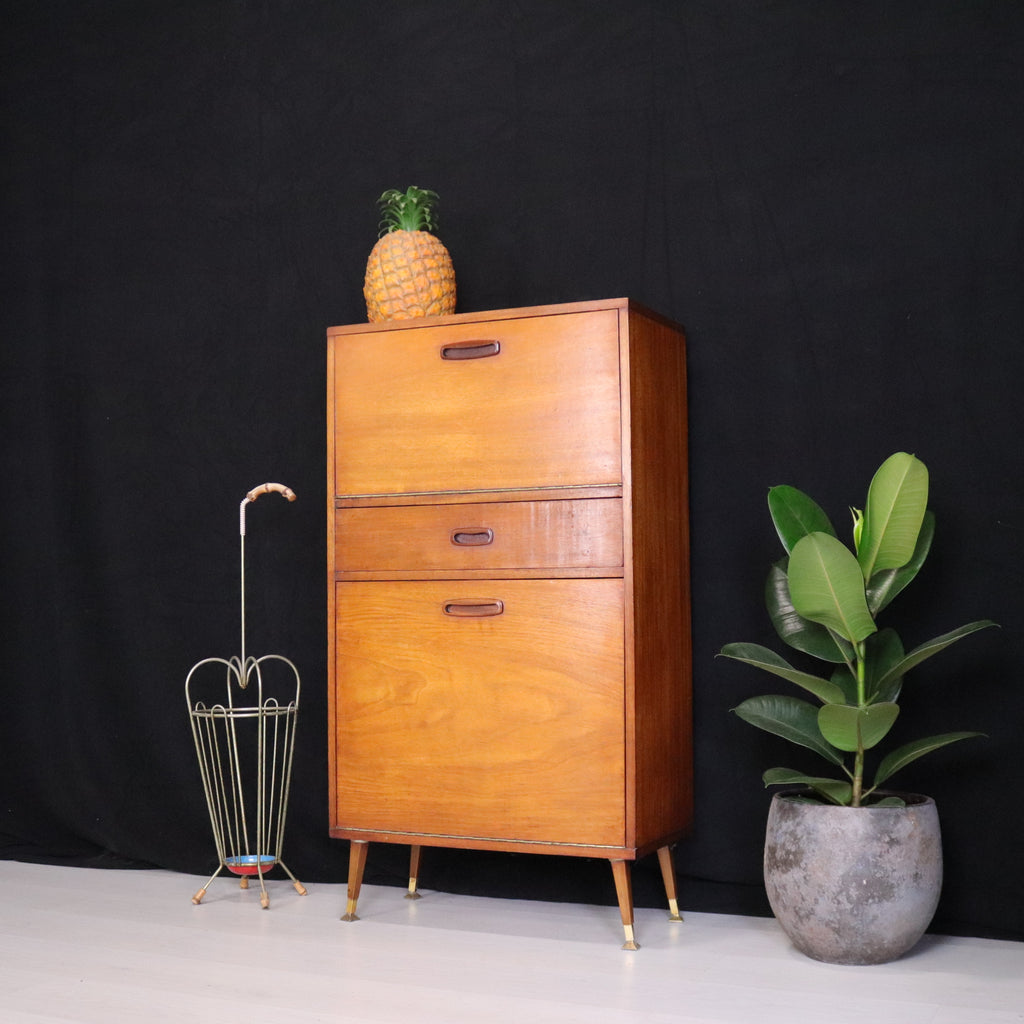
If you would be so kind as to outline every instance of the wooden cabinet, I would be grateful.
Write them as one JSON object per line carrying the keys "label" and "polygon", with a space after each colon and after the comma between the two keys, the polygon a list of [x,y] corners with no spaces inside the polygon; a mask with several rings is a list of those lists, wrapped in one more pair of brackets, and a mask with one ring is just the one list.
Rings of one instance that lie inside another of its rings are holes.
{"label": "wooden cabinet", "polygon": [[410,894],[414,894],[422,845],[604,857],[612,864],[628,947],[634,947],[629,861],[658,850],[671,910],[678,917],[670,846],[690,826],[692,799],[685,366],[684,339],[680,328],[625,299],[332,328],[328,332],[328,489],[330,781],[331,835],[351,841],[348,919],[354,917],[369,842],[398,842],[411,846]]}

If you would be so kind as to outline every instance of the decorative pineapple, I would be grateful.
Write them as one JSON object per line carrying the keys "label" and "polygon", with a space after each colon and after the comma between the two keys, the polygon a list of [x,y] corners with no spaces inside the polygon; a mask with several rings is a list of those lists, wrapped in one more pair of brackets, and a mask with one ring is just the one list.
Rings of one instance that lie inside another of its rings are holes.
{"label": "decorative pineapple", "polygon": [[439,198],[435,192],[412,186],[404,194],[395,188],[385,191],[378,201],[382,214],[381,235],[368,258],[364,286],[369,321],[396,320],[454,313],[456,294],[454,269],[447,249],[432,232],[436,229],[435,207]]}

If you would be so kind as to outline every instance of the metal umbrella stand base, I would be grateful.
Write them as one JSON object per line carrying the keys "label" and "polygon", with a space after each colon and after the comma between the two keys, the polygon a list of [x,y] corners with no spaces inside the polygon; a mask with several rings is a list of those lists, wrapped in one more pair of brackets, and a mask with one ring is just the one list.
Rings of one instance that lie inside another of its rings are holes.
{"label": "metal umbrella stand base", "polygon": [[[250,491],[240,505],[241,570],[241,653],[228,659],[212,656],[193,665],[185,682],[186,700],[219,862],[217,870],[191,900],[199,905],[212,881],[225,870],[239,877],[244,890],[254,875],[259,881],[262,908],[270,907],[265,877],[275,866],[281,866],[301,896],[307,891],[281,859],[293,756],[300,687],[299,673],[293,663],[281,655],[248,656],[245,647],[245,509],[263,493],[277,492],[292,502],[296,495],[282,484],[266,483]],[[196,698],[200,677],[208,676],[218,666],[225,699],[219,703]],[[243,696],[255,696],[255,702],[241,702]]]}

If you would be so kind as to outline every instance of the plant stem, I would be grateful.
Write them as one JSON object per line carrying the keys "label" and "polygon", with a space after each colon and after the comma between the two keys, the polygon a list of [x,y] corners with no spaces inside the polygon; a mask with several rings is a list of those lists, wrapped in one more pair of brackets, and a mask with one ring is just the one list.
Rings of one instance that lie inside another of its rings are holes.
{"label": "plant stem", "polygon": [[855,645],[856,681],[858,706],[865,707],[866,689],[866,671],[865,642],[861,641]]}
{"label": "plant stem", "polygon": [[[851,798],[851,806],[860,808],[863,788],[864,748],[861,730],[858,723],[857,736],[857,748],[855,754]],[[866,673],[865,642],[861,641],[855,645],[857,698],[859,707],[864,708],[866,695]]]}

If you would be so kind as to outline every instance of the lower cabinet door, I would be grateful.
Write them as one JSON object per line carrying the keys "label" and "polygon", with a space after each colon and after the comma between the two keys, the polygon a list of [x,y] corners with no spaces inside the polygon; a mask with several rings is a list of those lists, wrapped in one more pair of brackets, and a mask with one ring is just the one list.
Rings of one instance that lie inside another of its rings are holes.
{"label": "lower cabinet door", "polygon": [[619,579],[346,582],[336,584],[335,734],[332,755],[336,797],[332,825],[341,828],[506,841],[622,846],[625,838],[625,749],[623,580]]}

